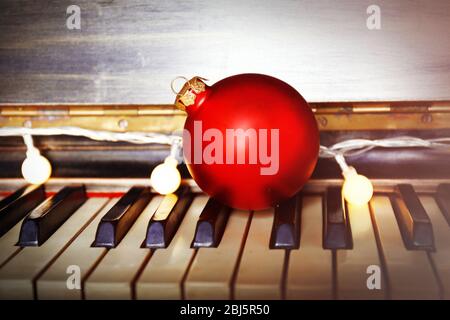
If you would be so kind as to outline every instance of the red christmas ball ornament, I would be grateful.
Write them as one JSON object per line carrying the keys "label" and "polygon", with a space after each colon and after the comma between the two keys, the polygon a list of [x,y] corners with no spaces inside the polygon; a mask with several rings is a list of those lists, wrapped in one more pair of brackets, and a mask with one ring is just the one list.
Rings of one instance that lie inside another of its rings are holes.
{"label": "red christmas ball ornament", "polygon": [[242,209],[258,210],[273,206],[295,195],[311,176],[317,161],[319,146],[319,132],[313,113],[305,100],[293,87],[282,81],[270,76],[259,74],[240,74],[223,79],[211,86],[206,85],[203,78],[196,77],[188,81],[177,96],[176,105],[187,112],[183,141],[184,155],[189,172],[202,190],[219,201],[231,207]]}

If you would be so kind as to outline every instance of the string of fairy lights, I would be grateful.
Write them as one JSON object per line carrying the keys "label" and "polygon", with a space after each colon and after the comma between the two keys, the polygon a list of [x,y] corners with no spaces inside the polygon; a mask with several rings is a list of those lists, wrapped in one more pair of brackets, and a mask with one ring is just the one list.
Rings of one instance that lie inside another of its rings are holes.
{"label": "string of fairy lights", "polygon": [[[24,179],[30,184],[43,184],[51,177],[52,167],[50,162],[40,152],[33,142],[33,136],[45,136],[64,135],[85,137],[93,140],[117,142],[121,141],[136,144],[161,144],[170,146],[170,152],[163,162],[154,168],[150,175],[150,184],[159,194],[168,194],[177,190],[181,182],[181,176],[177,168],[182,147],[182,137],[178,135],[142,132],[120,132],[92,130],[74,127],[33,128],[17,127],[2,127],[0,131],[0,137],[13,136],[22,136],[26,147],[26,157],[22,164],[21,170]],[[373,196],[373,186],[370,180],[357,172],[355,168],[347,164],[346,157],[356,156],[370,151],[374,148],[429,148],[450,151],[450,137],[431,139],[425,139],[409,136],[396,137],[373,140],[363,139],[352,139],[343,141],[330,146],[320,146],[319,158],[334,158],[341,170],[344,180],[342,191],[344,198],[350,203],[356,205],[366,204]]]}

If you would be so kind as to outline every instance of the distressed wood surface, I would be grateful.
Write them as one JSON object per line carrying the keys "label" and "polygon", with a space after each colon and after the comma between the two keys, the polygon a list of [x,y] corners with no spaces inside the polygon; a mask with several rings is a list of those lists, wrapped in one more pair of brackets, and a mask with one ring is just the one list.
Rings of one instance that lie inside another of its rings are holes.
{"label": "distressed wood surface", "polygon": [[[266,73],[283,79],[299,90],[309,101],[450,100],[450,0],[400,0],[396,1],[348,0],[338,2],[329,0],[236,1],[232,0],[204,1],[113,0],[109,1],[47,1],[2,0],[0,4],[0,103],[173,103],[174,97],[169,86],[171,80],[178,75],[192,76],[197,75],[210,79],[210,84],[232,74],[247,72]],[[66,8],[73,3],[81,7],[81,30],[69,30],[66,26]],[[381,30],[370,30],[366,27],[367,7],[375,3],[381,7]]]}

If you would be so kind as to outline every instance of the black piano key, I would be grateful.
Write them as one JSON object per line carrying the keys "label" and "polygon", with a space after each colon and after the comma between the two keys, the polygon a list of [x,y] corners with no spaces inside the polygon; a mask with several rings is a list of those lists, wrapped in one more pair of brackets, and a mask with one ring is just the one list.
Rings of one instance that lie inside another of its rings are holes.
{"label": "black piano key", "polygon": [[4,199],[0,201],[0,237],[2,236],[28,214],[33,209],[38,205],[45,200],[45,190],[43,185],[29,185],[21,188]]}
{"label": "black piano key", "polygon": [[23,247],[28,246],[37,246],[41,245],[68,219],[87,199],[84,186],[72,186],[68,187],[65,187],[53,196],[47,199],[34,209],[29,214],[24,220],[21,227],[18,245]]}
{"label": "black piano key", "polygon": [[93,247],[101,247],[112,248],[117,246],[149,202],[151,198],[150,188],[146,187],[132,187],[102,218],[98,226]]}
{"label": "black piano key", "polygon": [[166,196],[167,200],[176,195],[177,199],[176,204],[167,212],[167,208],[164,208],[164,199],[150,221],[147,229],[146,238],[144,242],[144,247],[151,248],[164,248],[168,246],[191,203],[193,199],[193,195],[190,191],[188,187],[182,187],[174,194],[168,195]]}
{"label": "black piano key", "polygon": [[202,212],[197,223],[194,238],[192,245],[193,248],[208,247],[217,247],[219,244],[226,226],[231,209],[227,206],[222,204],[213,198],[210,198]]}
{"label": "black piano key", "polygon": [[341,187],[328,187],[326,193],[325,202],[323,206],[324,210],[324,236],[323,245],[325,249],[351,249],[353,245],[346,211],[345,201],[342,195]]}
{"label": "black piano key", "polygon": [[400,231],[406,246],[409,249],[423,249],[434,250],[434,237],[431,222],[423,206],[413,188],[412,185],[406,184],[398,184],[395,189],[396,192],[392,195],[391,200],[392,206],[398,222]]}
{"label": "black piano key", "polygon": [[435,196],[436,201],[439,207],[447,221],[450,226],[450,184],[440,184],[437,189]]}
{"label": "black piano key", "polygon": [[270,249],[296,249],[299,247],[300,231],[301,196],[297,195],[275,207],[275,213],[270,242]]}

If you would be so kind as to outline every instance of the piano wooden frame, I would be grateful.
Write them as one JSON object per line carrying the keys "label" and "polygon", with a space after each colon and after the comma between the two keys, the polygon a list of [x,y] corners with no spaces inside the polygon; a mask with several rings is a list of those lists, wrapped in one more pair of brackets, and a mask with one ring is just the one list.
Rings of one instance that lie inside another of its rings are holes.
{"label": "piano wooden frame", "polygon": [[[165,105],[114,105],[92,104],[0,104],[0,126],[22,126],[26,125],[34,127],[75,126],[91,129],[118,131],[155,131],[163,133],[170,133],[183,128],[186,114],[171,104]],[[350,130],[354,131],[365,130],[413,130],[448,129],[450,125],[450,101],[411,101],[407,102],[374,102],[310,103],[321,131],[329,131]]]}

